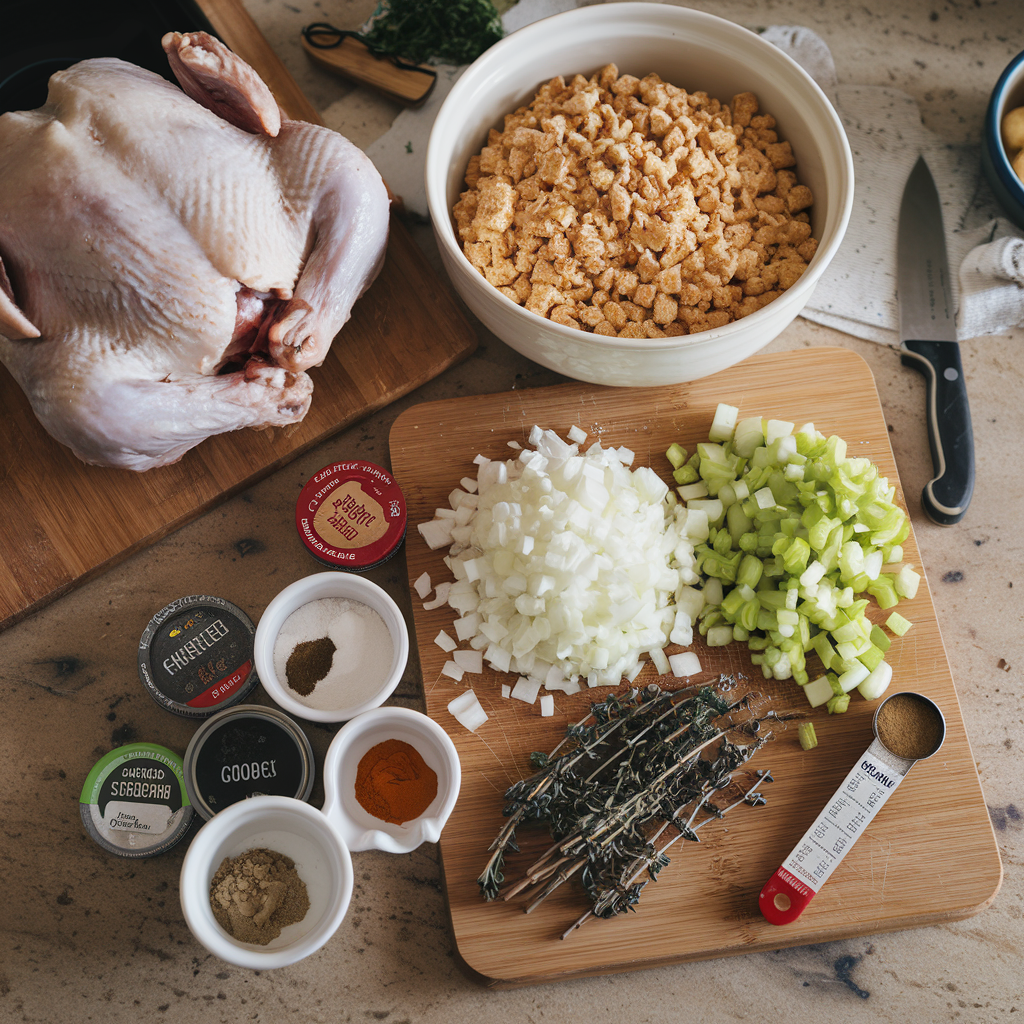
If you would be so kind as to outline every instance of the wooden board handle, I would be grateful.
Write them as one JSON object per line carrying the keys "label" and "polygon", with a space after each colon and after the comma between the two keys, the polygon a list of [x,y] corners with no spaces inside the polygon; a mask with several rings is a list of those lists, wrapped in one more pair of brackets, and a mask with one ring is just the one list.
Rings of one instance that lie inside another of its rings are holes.
{"label": "wooden board handle", "polygon": [[303,48],[310,58],[319,65],[358,83],[365,84],[407,105],[413,106],[422,103],[430,93],[436,80],[436,72],[427,65],[397,65],[389,57],[375,57],[363,42],[352,36],[343,36],[337,46],[326,47],[314,46],[304,34],[301,40]]}

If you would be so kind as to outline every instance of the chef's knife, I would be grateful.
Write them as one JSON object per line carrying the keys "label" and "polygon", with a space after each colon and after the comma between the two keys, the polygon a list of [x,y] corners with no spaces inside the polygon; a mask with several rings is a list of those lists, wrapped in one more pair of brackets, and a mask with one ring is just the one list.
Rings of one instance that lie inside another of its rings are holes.
{"label": "chef's knife", "polygon": [[964,516],[972,495],[975,475],[973,438],[968,401],[956,333],[940,202],[932,176],[923,157],[918,160],[906,184],[900,209],[898,233],[898,289],[902,362],[925,375],[927,392],[927,426],[935,476],[922,490],[922,504],[930,519],[941,525],[954,525]]}

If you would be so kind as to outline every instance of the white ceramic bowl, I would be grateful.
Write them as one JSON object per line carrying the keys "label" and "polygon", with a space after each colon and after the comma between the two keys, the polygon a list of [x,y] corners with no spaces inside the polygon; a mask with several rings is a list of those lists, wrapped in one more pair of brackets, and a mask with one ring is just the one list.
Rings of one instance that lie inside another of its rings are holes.
{"label": "white ceramic bowl", "polygon": [[[400,682],[409,654],[408,630],[400,609],[387,592],[371,581],[349,573],[328,571],[299,580],[284,589],[270,602],[259,621],[254,638],[254,659],[258,675],[269,696],[287,712],[309,721],[328,722],[345,721],[383,704]],[[379,614],[389,630],[393,644],[393,656],[383,683],[374,695],[358,704],[322,709],[313,708],[302,702],[277,674],[274,667],[274,647],[278,634],[288,617],[303,605],[322,598],[343,598],[367,605]]]}
{"label": "white ceramic bowl", "polygon": [[[327,752],[324,765],[325,802],[323,812],[330,819],[352,851],[374,849],[397,854],[410,852],[424,842],[436,842],[456,802],[461,784],[461,766],[454,744],[439,725],[422,713],[399,707],[385,707],[364,714],[346,724],[335,736]],[[403,740],[413,746],[437,776],[437,795],[420,817],[401,824],[386,822],[368,813],[357,801],[354,784],[360,759],[374,746],[389,739]]]}
{"label": "white ceramic bowl", "polygon": [[[545,366],[579,380],[622,386],[653,386],[702,378],[750,356],[775,338],[802,309],[842,240],[853,203],[853,168],[851,152],[842,125],[821,89],[797,63],[758,35],[713,15],[670,5],[629,2],[577,8],[525,27],[491,47],[463,73],[439,111],[429,139],[425,174],[428,205],[443,262],[456,290],[484,325],[514,349]],[[557,75],[590,74],[609,62],[640,78],[654,71],[672,84],[729,102],[737,92],[754,91],[762,108],[776,117],[781,138],[791,142],[798,161],[797,174],[813,191],[812,228],[820,246],[800,280],[762,310],[722,328],[679,338],[636,340],[606,338],[554,323],[522,308],[491,286],[462,254],[450,212],[465,186],[463,179],[469,159],[485,145],[489,128],[501,128],[504,116],[532,99],[540,85]]]}
{"label": "white ceramic bowl", "polygon": [[[238,802],[211,818],[195,836],[183,862],[180,879],[180,900],[186,922],[199,943],[220,959],[243,968],[266,969],[287,966],[315,952],[335,933],[348,908],[353,886],[353,870],[348,848],[335,828],[320,811],[292,797],[260,796]],[[210,884],[223,859],[236,857],[254,848],[266,848],[291,858],[307,890],[311,907],[304,919],[283,929],[280,936],[265,946],[238,941],[219,925],[210,905]]]}

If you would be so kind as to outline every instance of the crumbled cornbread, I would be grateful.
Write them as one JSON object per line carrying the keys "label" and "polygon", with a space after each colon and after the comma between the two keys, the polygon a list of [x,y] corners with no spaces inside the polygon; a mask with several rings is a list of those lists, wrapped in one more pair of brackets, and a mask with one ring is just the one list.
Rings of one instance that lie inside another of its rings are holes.
{"label": "crumbled cornbread", "polygon": [[603,335],[637,338],[683,335],[722,326],[761,308],[798,280],[817,248],[807,211],[814,201],[810,189],[798,183],[791,145],[778,139],[774,117],[761,113],[753,93],[738,94],[728,106],[702,92],[688,93],[651,74],[640,80],[609,64],[589,79],[577,74],[568,85],[560,75],[543,86],[532,102],[504,118],[504,131],[491,130],[486,147],[470,160],[465,179],[468,187],[452,210],[466,257],[493,286],[517,303],[558,323]]}

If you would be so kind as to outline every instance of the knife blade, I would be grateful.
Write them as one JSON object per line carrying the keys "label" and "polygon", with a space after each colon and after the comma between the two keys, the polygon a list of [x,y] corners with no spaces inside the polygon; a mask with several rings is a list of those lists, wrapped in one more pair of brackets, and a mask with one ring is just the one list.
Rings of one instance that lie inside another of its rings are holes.
{"label": "knife blade", "polygon": [[956,333],[940,201],[930,170],[921,156],[907,180],[900,208],[897,245],[898,266],[897,279],[902,363],[923,373],[926,381],[928,434],[935,476],[922,490],[922,504],[927,515],[939,525],[953,525],[962,519],[972,497],[975,475],[974,447],[968,399]]}

